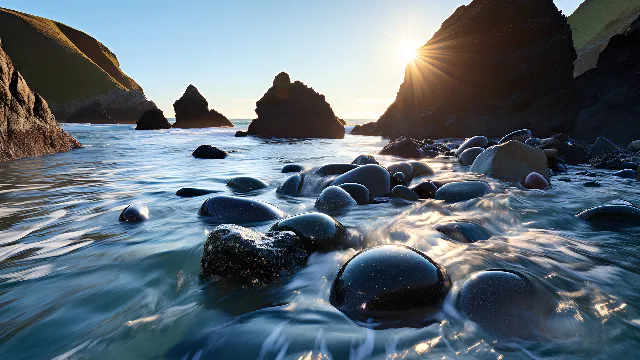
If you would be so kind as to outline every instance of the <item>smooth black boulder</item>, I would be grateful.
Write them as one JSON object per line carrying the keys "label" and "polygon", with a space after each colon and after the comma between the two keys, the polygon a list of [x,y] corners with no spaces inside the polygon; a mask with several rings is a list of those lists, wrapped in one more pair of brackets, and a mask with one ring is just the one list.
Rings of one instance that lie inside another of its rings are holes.
{"label": "smooth black boulder", "polygon": [[484,196],[492,191],[489,185],[481,181],[464,181],[462,182],[457,182],[445,184],[436,191],[435,198],[437,200],[443,200],[446,202],[451,203],[465,201]]}
{"label": "smooth black boulder", "polygon": [[140,222],[145,221],[149,219],[149,211],[147,207],[143,205],[139,204],[131,204],[126,207],[121,213],[119,217],[119,221],[126,222]]}
{"label": "smooth black boulder", "polygon": [[299,194],[303,186],[304,174],[296,174],[291,176],[280,185],[276,190],[277,194],[284,195],[295,196]]}
{"label": "smooth black boulder", "polygon": [[371,155],[359,155],[352,163],[352,164],[361,165],[365,165],[372,164],[379,165],[378,161]]}
{"label": "smooth black boulder", "polygon": [[194,188],[181,188],[174,194],[181,197],[196,197],[218,192],[220,191],[213,190]]}
{"label": "smooth black boulder", "polygon": [[307,252],[327,252],[345,248],[348,244],[348,232],[341,223],[330,216],[322,213],[313,212],[293,216],[275,223],[269,231],[290,231],[296,234],[300,238],[303,245]]}
{"label": "smooth black boulder", "polygon": [[625,178],[630,178],[635,179],[636,177],[636,170],[626,169],[625,170],[621,170],[614,173],[613,175],[618,177]]}
{"label": "smooth black boulder", "polygon": [[443,234],[449,238],[459,241],[459,242],[470,243],[483,240],[487,240],[492,236],[490,232],[481,226],[477,224],[469,222],[445,222],[447,223],[436,224],[434,227],[435,230]]}
{"label": "smooth black boulder", "polygon": [[346,191],[356,202],[360,205],[370,204],[372,199],[369,190],[364,186],[360,184],[350,183],[342,184],[339,187]]}
{"label": "smooth black boulder", "polygon": [[577,217],[597,227],[610,227],[614,229],[621,227],[631,227],[640,226],[640,208],[631,205],[616,204],[612,205],[607,205],[597,206],[583,211],[576,215]]}
{"label": "smooth black boulder", "polygon": [[304,167],[300,165],[296,164],[287,164],[283,166],[281,170],[281,173],[285,173],[300,172],[304,171]]}
{"label": "smooth black boulder", "polygon": [[200,273],[202,277],[217,280],[226,280],[244,287],[261,287],[290,276],[295,270],[304,266],[307,256],[299,237],[292,232],[270,232],[265,234],[235,225],[220,225],[210,233],[204,245],[204,252],[201,260]]}
{"label": "smooth black boulder", "polygon": [[410,163],[406,162],[399,162],[401,163],[397,163],[391,164],[386,167],[389,172],[389,173],[394,174],[398,172],[400,172],[404,174],[405,178],[405,183],[408,184],[412,181],[414,172],[414,168],[413,167]]}
{"label": "smooth black boulder", "polygon": [[216,196],[208,199],[203,203],[199,211],[199,215],[206,216],[217,221],[232,223],[249,223],[280,219],[285,216],[284,212],[275,206],[264,202],[245,198],[226,196]]}
{"label": "smooth black boulder", "polygon": [[226,158],[227,154],[226,152],[215,147],[210,145],[200,145],[192,154],[195,158],[206,159],[222,159]]}
{"label": "smooth black boulder", "polygon": [[416,193],[419,197],[421,199],[431,199],[435,198],[435,195],[438,189],[432,182],[428,181],[419,184],[411,188],[412,191]]}
{"label": "smooth black boulder", "polygon": [[421,198],[417,194],[407,187],[402,185],[396,185],[392,190],[391,194],[393,198],[404,199],[404,200],[413,201],[417,201]]}
{"label": "smooth black boulder", "polygon": [[151,130],[170,129],[171,125],[167,119],[164,115],[162,110],[158,109],[149,109],[143,113],[141,117],[137,121],[135,130]]}
{"label": "smooth black boulder", "polygon": [[401,172],[396,172],[392,174],[392,187],[393,187],[397,185],[408,185],[405,174]]}
{"label": "smooth black boulder", "polygon": [[352,164],[329,164],[322,166],[316,170],[316,174],[323,176],[337,175],[341,175],[359,167],[358,165]]}
{"label": "smooth black boulder", "polygon": [[364,185],[370,192],[373,197],[385,196],[391,192],[391,176],[386,169],[378,165],[369,164],[371,165],[367,165],[361,166],[346,173],[340,176],[333,181],[330,185],[338,186],[347,183],[356,183]]}
{"label": "smooth black boulder", "polygon": [[338,212],[357,204],[357,203],[348,192],[338,186],[330,186],[322,190],[322,191],[316,200],[314,207],[318,210],[326,212]]}
{"label": "smooth black boulder", "polygon": [[534,135],[532,133],[530,130],[526,129],[522,129],[522,130],[513,131],[502,138],[499,142],[499,144],[503,144],[509,141],[513,140],[518,141],[523,143]]}
{"label": "smooth black boulder", "polygon": [[263,189],[268,187],[269,185],[263,181],[255,178],[249,177],[238,177],[230,179],[227,183],[227,186],[235,191],[242,192],[248,192]]}
{"label": "smooth black boulder", "polygon": [[420,161],[408,161],[408,163],[412,165],[413,169],[413,177],[426,176],[432,175],[435,173],[434,172],[430,166]]}
{"label": "smooth black boulder", "polygon": [[415,249],[401,245],[387,245],[372,248],[359,252],[342,266],[333,283],[330,294],[330,303],[351,318],[358,321],[364,321],[368,319],[401,321],[388,326],[421,326],[420,322],[427,321],[440,309],[443,301],[450,289],[451,282],[445,270],[425,254]]}

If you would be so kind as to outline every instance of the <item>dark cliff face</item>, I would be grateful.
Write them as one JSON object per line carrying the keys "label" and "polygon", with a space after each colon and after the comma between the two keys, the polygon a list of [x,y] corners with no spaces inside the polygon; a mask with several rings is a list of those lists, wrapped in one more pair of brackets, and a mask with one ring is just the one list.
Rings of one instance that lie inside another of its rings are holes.
{"label": "dark cliff face", "polygon": [[207,100],[200,93],[195,86],[189,85],[181,98],[176,101],[173,106],[175,113],[176,121],[173,126],[175,128],[196,128],[219,127],[233,127],[234,125],[224,116],[213,109],[209,110]]}
{"label": "dark cliff face", "polygon": [[0,162],[26,157],[38,156],[57,153],[81,147],[80,143],[61,129],[50,110],[45,100],[38,94],[31,90],[22,76],[15,68],[5,51],[0,46]]}
{"label": "dark cliff face", "polygon": [[564,15],[557,9],[552,0],[476,0],[468,5],[459,7],[427,44],[418,50],[418,59],[407,65],[404,80],[396,99],[375,125],[354,130],[361,133],[394,137],[409,134],[427,137],[460,137],[482,134],[498,137],[518,128],[528,127],[540,135],[570,130],[574,124],[570,109],[573,74],[573,62],[576,57],[569,26]]}
{"label": "dark cliff face", "polygon": [[264,137],[300,138],[343,138],[345,133],[343,123],[337,118],[330,105],[326,102],[325,97],[299,81],[291,82],[288,74],[282,72],[275,77],[273,85],[256,104],[256,112],[258,116],[250,125],[248,129],[249,134]]}

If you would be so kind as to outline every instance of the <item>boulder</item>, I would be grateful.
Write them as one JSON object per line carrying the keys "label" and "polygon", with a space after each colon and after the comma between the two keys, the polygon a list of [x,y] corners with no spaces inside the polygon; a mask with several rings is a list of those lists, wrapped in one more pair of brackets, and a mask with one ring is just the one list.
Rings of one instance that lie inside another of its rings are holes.
{"label": "boulder", "polygon": [[156,109],[152,109],[145,111],[143,115],[138,119],[137,123],[136,130],[149,130],[170,129],[171,125],[163,114],[162,110]]}
{"label": "boulder", "polygon": [[250,134],[246,131],[238,131],[235,133],[235,137],[246,137]]}
{"label": "boulder", "polygon": [[329,164],[322,166],[316,170],[316,174],[323,176],[337,175],[341,175],[354,169],[358,168],[358,165],[352,164]]}
{"label": "boulder", "polygon": [[292,232],[286,231],[276,231],[265,234],[235,225],[220,225],[210,233],[204,245],[204,250],[200,267],[200,276],[218,281],[223,280],[239,284],[244,287],[261,287],[288,277],[296,270],[304,266],[308,256],[299,237]]}
{"label": "boulder", "polygon": [[523,186],[528,189],[537,189],[542,190],[546,189],[550,187],[549,183],[545,177],[538,173],[532,172],[524,178]]}
{"label": "boulder", "polygon": [[208,199],[203,203],[199,211],[199,215],[206,216],[215,221],[230,223],[253,223],[279,219],[285,216],[284,212],[275,206],[264,202],[245,198],[226,196],[216,196]]}
{"label": "boulder", "polygon": [[209,110],[207,100],[200,93],[195,86],[189,85],[180,99],[173,103],[176,121],[173,126],[175,128],[198,128],[221,127],[233,127],[234,125],[224,116],[213,109]]}
{"label": "boulder", "polygon": [[482,153],[486,150],[480,147],[472,147],[474,148],[469,148],[464,151],[460,154],[459,159],[460,164],[465,165],[465,166],[472,165],[476,158]]}
{"label": "boulder", "polygon": [[372,164],[379,165],[378,161],[371,155],[359,155],[352,163],[352,164],[361,165],[365,165]]}
{"label": "boulder", "polygon": [[608,139],[603,137],[598,137],[594,144],[590,147],[589,152],[589,156],[592,158],[603,156],[612,153],[620,151],[619,147]]}
{"label": "boulder", "polygon": [[435,173],[434,172],[430,166],[420,161],[408,161],[408,163],[412,165],[414,171],[413,172],[413,177],[426,176],[432,175]]}
{"label": "boulder", "polygon": [[121,213],[119,217],[119,221],[124,222],[140,222],[145,221],[149,219],[149,211],[147,207],[143,205],[139,204],[133,204],[127,206]]}
{"label": "boulder", "polygon": [[409,183],[408,182],[404,173],[400,172],[397,172],[392,174],[392,182],[393,186],[398,185],[406,185]]}
{"label": "boulder", "polygon": [[213,193],[216,193],[220,191],[204,189],[192,188],[181,188],[174,194],[181,197],[197,197]]}
{"label": "boulder", "polygon": [[299,81],[291,82],[289,75],[283,72],[276,76],[272,86],[256,104],[256,110],[257,118],[252,121],[248,128],[248,134],[264,137],[295,138],[343,138],[345,134],[344,126],[334,113],[330,105],[326,102],[325,97]]}
{"label": "boulder", "polygon": [[384,196],[390,193],[391,189],[391,176],[386,169],[378,165],[365,165],[352,170],[340,176],[333,181],[332,181],[331,185],[337,186],[348,183],[355,183],[363,185],[369,189],[371,196],[375,197]]}
{"label": "boulder", "polygon": [[248,192],[263,189],[268,187],[270,185],[263,181],[255,178],[249,177],[237,177],[229,180],[226,185],[235,191],[244,192]]}
{"label": "boulder", "polygon": [[409,184],[412,180],[414,171],[413,167],[410,163],[406,162],[401,162],[392,164],[391,164],[386,167],[390,174],[394,175],[399,172],[404,175],[404,179],[403,183]]}
{"label": "boulder", "polygon": [[457,148],[455,152],[455,156],[460,156],[465,150],[476,147],[483,148],[487,147],[488,143],[488,139],[484,136],[475,136],[468,139],[458,147]]}
{"label": "boulder", "polygon": [[328,252],[346,248],[348,240],[348,233],[342,224],[330,216],[322,213],[307,213],[293,216],[275,223],[269,231],[290,231],[296,234],[300,239],[305,249],[308,253],[317,252]]}
{"label": "boulder", "polygon": [[629,169],[625,169],[616,172],[612,175],[623,178],[628,178],[635,179],[636,177],[636,171],[634,170]]}
{"label": "boulder", "polygon": [[396,185],[392,190],[391,194],[393,198],[404,199],[404,200],[413,201],[417,201],[420,199],[419,195],[407,187],[400,185]]}
{"label": "boulder", "polygon": [[222,159],[226,158],[227,154],[225,151],[221,150],[216,147],[209,145],[200,145],[192,154],[195,158],[206,159]]}
{"label": "boulder", "polygon": [[589,160],[589,150],[587,146],[576,140],[575,140],[561,134],[545,140],[539,145],[539,149],[548,150],[558,150],[558,156],[565,162],[570,165],[577,165],[587,163]]}
{"label": "boulder", "polygon": [[297,173],[304,171],[304,167],[300,165],[296,164],[287,164],[283,166],[281,170],[281,173],[286,173],[299,172]]}
{"label": "boulder", "polygon": [[499,144],[503,144],[509,141],[515,140],[524,143],[530,138],[534,135],[532,133],[530,130],[526,129],[522,129],[522,130],[513,131],[502,138],[499,142]]}
{"label": "boulder", "polygon": [[300,192],[302,188],[303,184],[304,174],[296,174],[291,176],[286,180],[277,188],[276,193],[282,195],[297,196]]}
{"label": "boulder", "polygon": [[420,199],[431,199],[435,198],[435,193],[437,192],[438,188],[432,182],[428,181],[427,182],[423,182],[411,188],[412,191],[418,195]]}
{"label": "boulder", "polygon": [[401,157],[406,158],[420,158],[424,157],[424,155],[420,148],[421,148],[421,144],[417,141],[413,139],[405,137],[401,137],[391,141],[380,151],[380,154],[387,155],[392,155]]}
{"label": "boulder", "polygon": [[346,183],[338,186],[346,191],[359,205],[363,205],[370,204],[372,199],[369,191],[364,185],[352,183]]}
{"label": "boulder", "polygon": [[640,140],[636,140],[632,142],[631,142],[629,146],[629,149],[633,151],[640,151]]}
{"label": "boulder", "polygon": [[353,205],[356,205],[357,203],[350,195],[348,192],[338,186],[329,186],[323,190],[317,199],[315,203],[315,208],[321,211],[325,211],[330,212],[339,211],[348,208]]}
{"label": "boulder", "polygon": [[616,230],[622,227],[635,227],[640,226],[640,208],[631,205],[621,204],[607,204],[587,209],[577,214],[577,218],[588,222],[594,226],[598,227],[609,228]]}
{"label": "boulder", "polygon": [[488,240],[492,236],[490,232],[481,226],[471,222],[446,222],[434,226],[434,229],[448,237],[457,241],[467,243],[473,243],[477,241]]}
{"label": "boulder", "polygon": [[436,191],[435,196],[435,200],[442,200],[449,203],[452,203],[470,200],[476,198],[481,197],[491,192],[491,188],[485,182],[477,181],[465,181],[461,182],[457,182],[445,184]]}
{"label": "boulder", "polygon": [[548,179],[548,166],[547,159],[543,151],[526,145],[517,141],[509,141],[509,142],[489,148],[477,157],[472,166],[470,171],[482,174],[505,181],[518,182],[522,181],[529,173],[536,172]]}

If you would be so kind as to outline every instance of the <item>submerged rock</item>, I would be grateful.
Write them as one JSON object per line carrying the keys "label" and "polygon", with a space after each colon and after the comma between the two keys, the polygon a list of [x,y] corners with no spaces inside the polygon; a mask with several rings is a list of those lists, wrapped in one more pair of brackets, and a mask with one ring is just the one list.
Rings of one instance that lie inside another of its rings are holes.
{"label": "submerged rock", "polygon": [[530,130],[526,129],[521,129],[523,130],[518,130],[510,133],[502,138],[499,142],[499,144],[503,144],[513,140],[518,141],[524,143],[530,138],[534,135],[532,133]]}
{"label": "submerged rock", "polygon": [[[343,265],[333,283],[330,294],[330,303],[351,318],[362,322],[368,319],[415,322],[419,322],[432,315],[439,310],[451,287],[451,283],[446,271],[425,254],[410,247],[398,245],[389,245],[371,248],[358,253]],[[404,324],[397,324],[400,328]]]}
{"label": "submerged rock", "polygon": [[550,187],[549,183],[546,178],[545,178],[541,175],[535,172],[532,172],[526,177],[523,183],[523,186],[528,189],[537,189],[542,190],[546,189]]}
{"label": "submerged rock", "polygon": [[455,156],[460,156],[465,150],[476,147],[480,148],[484,148],[487,147],[488,143],[488,139],[484,136],[475,136],[473,137],[468,139],[463,143],[459,146],[455,152]]}
{"label": "submerged rock", "polygon": [[218,192],[220,191],[203,189],[193,188],[181,188],[174,194],[181,197],[196,197]]}
{"label": "submerged rock", "polygon": [[147,207],[143,205],[139,204],[133,204],[127,206],[121,213],[119,217],[119,221],[126,222],[140,222],[145,221],[149,219],[149,211]]}
{"label": "submerged rock", "polygon": [[200,93],[195,86],[189,85],[180,99],[173,104],[176,120],[173,126],[175,128],[198,128],[221,127],[233,127],[234,125],[224,116],[213,109],[209,110],[207,100]]}
{"label": "submerged rock", "polygon": [[352,164],[328,164],[323,166],[316,170],[316,174],[323,176],[337,175],[341,175],[354,169],[358,168],[358,165]]}
{"label": "submerged rock", "polygon": [[435,193],[436,193],[438,189],[435,184],[429,181],[425,182],[423,182],[411,188],[412,191],[418,195],[420,199],[431,199],[435,198]]}
{"label": "submerged rock", "polygon": [[226,185],[234,190],[244,192],[253,191],[261,189],[267,188],[269,185],[263,181],[250,177],[237,177],[229,180]]}
{"label": "submerged rock", "polygon": [[434,226],[435,230],[454,240],[466,243],[472,243],[483,240],[488,240],[492,236],[490,232],[477,224],[469,222],[446,222]]}
{"label": "submerged rock", "polygon": [[340,184],[339,187],[346,191],[359,205],[363,205],[370,204],[372,199],[369,191],[364,185],[353,183]]}
{"label": "submerged rock", "polygon": [[160,109],[150,109],[145,111],[142,116],[138,119],[137,123],[136,130],[151,130],[170,129],[171,125]]}
{"label": "submerged rock", "polygon": [[478,156],[484,152],[484,149],[479,147],[472,147],[474,148],[469,148],[462,152],[459,157],[459,161],[462,165],[469,166],[467,165],[472,165],[475,160]]}
{"label": "submerged rock", "polygon": [[577,217],[592,224],[592,225],[605,227],[612,226],[615,228],[627,226],[640,226],[640,209],[634,206],[622,204],[617,204],[613,205],[604,205],[591,208],[583,211],[577,215]]}
{"label": "submerged rock", "polygon": [[276,193],[283,195],[295,196],[299,194],[301,190],[303,185],[303,181],[304,177],[303,174],[296,174],[291,176],[277,188]]}
{"label": "submerged rock", "polygon": [[281,172],[282,173],[300,172],[304,171],[304,167],[300,165],[296,164],[287,164],[282,167]]}
{"label": "submerged rock", "polygon": [[386,169],[378,165],[364,165],[348,172],[340,176],[333,181],[331,185],[337,186],[348,183],[357,183],[365,186],[370,192],[372,197],[386,196],[391,190],[391,176]]}
{"label": "submerged rock", "polygon": [[436,191],[435,196],[435,200],[443,200],[446,202],[451,203],[465,201],[484,196],[492,191],[488,184],[480,181],[464,181],[462,182],[457,182],[445,184]]}
{"label": "submerged rock", "polygon": [[355,200],[352,198],[348,192],[338,186],[329,186],[323,190],[317,199],[315,203],[315,208],[321,211],[326,211],[330,212],[337,211],[344,209],[357,204]]}
{"label": "submerged rock", "polygon": [[348,244],[348,233],[342,224],[330,216],[322,213],[307,213],[296,215],[280,221],[276,223],[271,227],[270,231],[290,231],[296,234],[300,238],[303,245],[307,252],[327,252],[345,248]]}
{"label": "submerged rock", "polygon": [[393,188],[391,193],[393,198],[398,198],[410,201],[417,201],[420,199],[419,195],[407,187],[402,185],[398,185]]}
{"label": "submerged rock", "polygon": [[227,154],[225,151],[221,150],[216,147],[209,145],[200,145],[192,154],[195,158],[206,159],[222,159],[226,158]]}
{"label": "submerged rock", "polygon": [[378,161],[371,155],[359,155],[352,163],[352,164],[361,165],[365,165],[372,164],[379,165]]}
{"label": "submerged rock", "polygon": [[284,212],[275,206],[268,203],[245,198],[226,196],[216,196],[206,200],[202,205],[199,211],[199,215],[206,216],[216,221],[232,223],[246,223],[259,222],[279,219],[285,216]]}
{"label": "submerged rock", "polygon": [[614,173],[613,175],[619,177],[624,178],[628,178],[635,179],[636,177],[636,172],[635,170],[625,169],[626,170],[621,170]]}
{"label": "submerged rock", "polygon": [[505,181],[518,182],[522,181],[529,173],[536,172],[548,178],[548,164],[547,159],[543,151],[526,145],[517,141],[509,141],[509,142],[496,146],[491,147],[478,156],[471,167],[471,171],[482,174]]}
{"label": "submerged rock", "polygon": [[304,266],[307,256],[300,238],[292,232],[286,231],[276,231],[263,234],[235,225],[220,225],[210,233],[204,245],[204,252],[201,260],[200,273],[202,277],[211,278],[218,280],[222,279],[237,283],[246,287],[260,287],[292,275],[295,270]]}

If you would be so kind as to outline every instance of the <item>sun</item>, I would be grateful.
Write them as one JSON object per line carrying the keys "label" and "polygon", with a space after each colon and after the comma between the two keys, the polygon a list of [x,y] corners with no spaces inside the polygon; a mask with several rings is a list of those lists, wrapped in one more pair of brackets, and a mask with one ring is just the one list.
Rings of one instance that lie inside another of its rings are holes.
{"label": "sun", "polygon": [[398,61],[400,61],[404,64],[408,63],[416,59],[417,55],[417,50],[418,46],[415,45],[415,42],[403,41],[396,46],[395,55]]}

